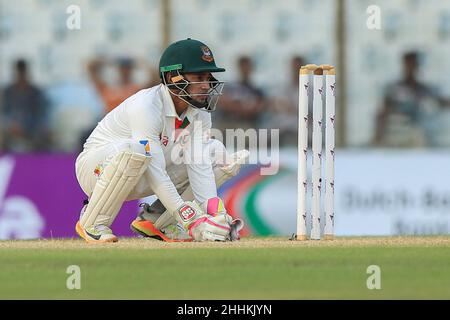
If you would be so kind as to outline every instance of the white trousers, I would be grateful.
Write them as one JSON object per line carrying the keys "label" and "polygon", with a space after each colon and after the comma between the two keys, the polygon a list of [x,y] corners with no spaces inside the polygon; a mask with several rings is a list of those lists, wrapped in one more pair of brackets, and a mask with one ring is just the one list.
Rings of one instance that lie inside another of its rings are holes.
{"label": "white trousers", "polygon": [[[122,140],[105,145],[101,147],[84,150],[77,158],[75,166],[77,179],[82,189],[87,196],[90,197],[97,181],[96,169],[106,167],[113,157],[122,151],[126,150],[135,152],[142,153],[143,147],[134,140]],[[166,168],[167,173],[179,193],[182,193],[185,188],[189,185],[187,169],[185,164],[181,164],[177,165],[173,164]],[[144,174],[138,182],[134,189],[131,191],[126,200],[135,200],[154,195],[153,191],[146,180],[148,175]],[[226,150],[222,142],[211,138],[209,148],[212,165],[216,167],[218,163],[223,164],[226,154]],[[215,177],[216,181],[220,177]]]}

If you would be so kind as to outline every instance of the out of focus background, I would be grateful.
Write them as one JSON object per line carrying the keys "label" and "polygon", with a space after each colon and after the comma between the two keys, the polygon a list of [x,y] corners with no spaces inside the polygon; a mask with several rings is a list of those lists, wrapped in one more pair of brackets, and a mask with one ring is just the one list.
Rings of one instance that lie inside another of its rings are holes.
{"label": "out of focus background", "polygon": [[[172,42],[189,37],[205,42],[214,53],[217,64],[228,69],[219,79],[227,81],[224,94],[213,117],[213,127],[223,130],[237,128],[279,129],[280,163],[277,175],[266,176],[260,175],[260,165],[247,165],[238,177],[226,183],[220,190],[229,212],[246,220],[246,235],[289,235],[295,232],[296,214],[296,162],[298,91],[298,68],[307,63],[335,65],[337,70],[336,131],[336,235],[449,234],[450,227],[450,0],[250,0],[230,1],[208,0],[20,0],[14,1],[0,0],[0,239],[75,236],[74,227],[84,197],[74,175],[74,162],[86,138],[101,118],[125,99],[139,90],[159,84],[158,63],[163,49]],[[136,214],[138,202],[131,202],[124,207],[113,227],[118,235],[130,235],[128,225]]]}

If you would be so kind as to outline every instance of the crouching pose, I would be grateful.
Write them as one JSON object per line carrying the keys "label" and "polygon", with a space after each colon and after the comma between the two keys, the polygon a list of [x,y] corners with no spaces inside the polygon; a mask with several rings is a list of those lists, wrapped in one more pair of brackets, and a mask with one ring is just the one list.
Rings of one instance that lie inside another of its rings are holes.
{"label": "crouching pose", "polygon": [[200,41],[188,39],[172,43],[164,52],[160,60],[161,85],[142,90],[128,98],[104,117],[88,138],[76,162],[76,175],[81,187],[88,198],[85,203],[76,226],[77,233],[88,242],[114,242],[118,240],[110,227],[124,202],[156,194],[158,200],[151,205],[143,204],[141,211],[131,225],[132,230],[142,235],[166,241],[220,241],[237,240],[243,225],[242,221],[231,217],[227,212],[222,201],[217,195],[217,188],[228,179],[237,174],[249,153],[245,150],[229,155],[221,142],[210,138],[211,117],[224,84],[213,77],[212,73],[226,71],[217,67],[210,49]]}

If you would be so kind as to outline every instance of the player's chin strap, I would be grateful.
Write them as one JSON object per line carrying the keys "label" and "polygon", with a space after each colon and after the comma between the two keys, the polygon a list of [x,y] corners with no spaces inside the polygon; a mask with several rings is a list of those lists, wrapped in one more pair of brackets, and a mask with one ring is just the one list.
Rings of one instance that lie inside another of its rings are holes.
{"label": "player's chin strap", "polygon": [[[191,106],[195,108],[202,109],[208,112],[213,112],[216,108],[219,96],[222,95],[222,91],[224,83],[211,76],[210,81],[200,82],[190,82],[178,71],[172,71],[172,83],[167,83],[165,76],[162,77],[164,85],[168,88],[170,93],[184,101]],[[198,96],[208,96],[203,103],[194,99],[192,94],[187,91],[188,86],[191,84],[200,84],[202,83],[208,83],[210,87],[208,92],[204,94],[195,94]]]}

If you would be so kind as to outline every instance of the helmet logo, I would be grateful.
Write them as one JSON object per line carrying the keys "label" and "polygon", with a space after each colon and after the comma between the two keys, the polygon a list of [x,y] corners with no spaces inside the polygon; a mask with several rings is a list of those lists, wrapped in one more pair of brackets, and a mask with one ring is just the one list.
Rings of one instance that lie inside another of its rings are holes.
{"label": "helmet logo", "polygon": [[202,60],[209,62],[212,62],[214,59],[210,50],[207,46],[201,46],[201,49],[203,53]]}

